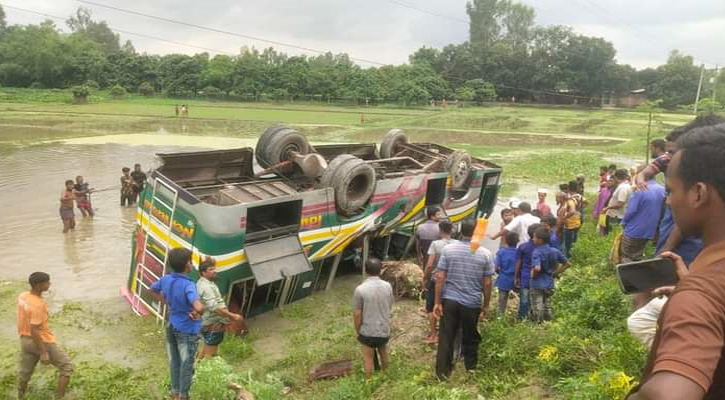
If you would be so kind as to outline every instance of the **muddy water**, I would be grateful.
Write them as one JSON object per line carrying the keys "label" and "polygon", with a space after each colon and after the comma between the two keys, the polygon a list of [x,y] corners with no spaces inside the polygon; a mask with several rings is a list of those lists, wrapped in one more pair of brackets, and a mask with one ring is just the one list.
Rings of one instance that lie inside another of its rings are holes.
{"label": "muddy water", "polygon": [[[128,267],[135,208],[120,207],[118,186],[122,167],[140,163],[145,170],[156,166],[155,153],[222,147],[241,147],[249,145],[249,141],[221,138],[176,136],[172,135],[117,135],[66,141],[0,150],[0,246],[0,279],[25,280],[32,271],[45,271],[51,274],[53,286],[51,290],[54,298],[65,300],[100,300],[117,296],[128,275]],[[92,195],[92,204],[97,213],[94,218],[83,218],[76,209],[76,230],[63,235],[58,211],[60,195],[66,179],[74,179],[76,175],[84,175],[91,186],[97,189],[112,188]]]}

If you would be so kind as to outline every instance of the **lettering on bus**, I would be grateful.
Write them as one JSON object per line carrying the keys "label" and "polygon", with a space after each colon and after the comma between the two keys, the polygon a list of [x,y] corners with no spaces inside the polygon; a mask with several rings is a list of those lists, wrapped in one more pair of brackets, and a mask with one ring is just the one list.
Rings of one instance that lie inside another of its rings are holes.
{"label": "lettering on bus", "polygon": [[192,226],[186,226],[177,220],[175,219],[169,224],[170,219],[170,215],[164,211],[155,206],[153,206],[151,202],[145,199],[144,204],[144,209],[150,209],[150,214],[152,215],[166,225],[171,225],[172,231],[179,234],[183,237],[187,239],[192,239],[195,229],[191,223]]}
{"label": "lettering on bus", "polygon": [[319,214],[318,215],[314,215],[302,217],[300,224],[301,225],[301,229],[312,229],[321,227],[322,223],[322,216],[323,215]]}

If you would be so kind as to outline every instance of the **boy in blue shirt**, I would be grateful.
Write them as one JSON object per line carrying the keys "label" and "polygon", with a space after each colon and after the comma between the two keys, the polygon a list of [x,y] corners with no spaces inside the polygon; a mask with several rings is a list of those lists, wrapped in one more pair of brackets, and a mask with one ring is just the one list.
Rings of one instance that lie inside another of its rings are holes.
{"label": "boy in blue shirt", "polygon": [[519,239],[519,235],[514,232],[508,232],[505,236],[506,247],[500,247],[497,253],[495,261],[496,271],[498,275],[494,285],[498,288],[498,305],[497,312],[499,316],[505,315],[507,307],[509,292],[514,289],[514,276],[517,258],[517,246]]}
{"label": "boy in blue shirt", "polygon": [[[553,313],[550,302],[551,297],[554,292],[554,279],[566,270],[570,265],[567,259],[561,251],[549,245],[550,234],[545,228],[541,227],[534,231],[534,242],[536,246],[532,255],[532,276],[530,285],[530,289],[532,313],[532,320],[537,322],[548,321],[553,318]],[[557,264],[562,264],[558,269]]]}
{"label": "boy in blue shirt", "polygon": [[542,218],[542,226],[546,228],[550,234],[549,245],[554,248],[561,250],[560,242],[558,236],[556,232],[557,220],[555,216],[549,214],[549,216]]}
{"label": "boy in blue shirt", "polygon": [[202,322],[200,317],[203,311],[203,306],[199,299],[196,284],[186,275],[192,270],[191,251],[185,248],[175,248],[168,251],[168,264],[172,272],[164,276],[151,286],[151,292],[157,301],[164,301],[168,308],[169,322],[166,327],[166,347],[168,354],[170,369],[172,399],[177,400],[188,400],[194,372],[194,365]]}
{"label": "boy in blue shirt", "polygon": [[514,276],[514,286],[519,289],[519,301],[518,318],[522,320],[527,318],[529,314],[530,304],[529,291],[531,264],[532,255],[536,246],[533,241],[533,232],[542,225],[534,224],[528,228],[527,233],[529,234],[530,240],[519,245],[517,249],[517,259]]}

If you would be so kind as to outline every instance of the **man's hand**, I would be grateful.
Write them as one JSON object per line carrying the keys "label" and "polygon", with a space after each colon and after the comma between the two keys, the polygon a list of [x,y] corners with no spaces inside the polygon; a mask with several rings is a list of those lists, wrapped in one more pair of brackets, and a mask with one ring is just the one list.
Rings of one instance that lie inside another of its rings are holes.
{"label": "man's hand", "polygon": [[240,321],[244,318],[239,314],[232,314],[231,319],[233,321]]}
{"label": "man's hand", "polygon": [[197,320],[200,318],[201,314],[195,310],[193,310],[187,315],[193,320]]}
{"label": "man's hand", "polygon": [[479,317],[479,322],[482,321],[486,320],[487,316],[488,313],[486,308],[482,308]]}
{"label": "man's hand", "polygon": [[657,288],[653,290],[652,294],[656,297],[663,297],[663,296],[667,297],[671,296],[672,292],[674,292],[674,291],[676,287],[674,286],[666,286],[658,288]]}
{"label": "man's hand", "polygon": [[435,304],[433,311],[433,314],[436,319],[439,320],[441,319],[443,313],[443,309],[442,304],[438,303],[440,304]]}
{"label": "man's hand", "polygon": [[46,365],[50,364],[51,361],[50,360],[49,355],[47,351],[45,351],[40,354],[40,360],[42,364]]}
{"label": "man's hand", "polygon": [[677,275],[679,280],[681,280],[688,275],[689,271],[686,265],[681,257],[677,254],[673,252],[669,251],[664,251],[659,255],[664,258],[669,258],[675,264],[676,270]]}

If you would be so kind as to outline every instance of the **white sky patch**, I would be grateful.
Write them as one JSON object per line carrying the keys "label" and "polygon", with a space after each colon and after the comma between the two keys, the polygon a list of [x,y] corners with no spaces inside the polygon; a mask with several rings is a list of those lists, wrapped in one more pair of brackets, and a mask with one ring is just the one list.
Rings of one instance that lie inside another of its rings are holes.
{"label": "white sky patch", "polygon": [[[467,20],[465,9],[466,0],[369,0],[361,2],[333,0],[276,0],[260,2],[256,0],[218,0],[200,1],[178,0],[94,0],[103,4],[230,31],[337,53],[345,52],[354,57],[396,64],[406,62],[409,55],[422,46],[442,47],[450,43],[461,43],[468,38],[468,25],[447,18],[433,15],[396,4],[401,2],[420,9],[454,18]],[[666,1],[659,0],[522,0],[536,9],[538,25],[571,25],[580,33],[602,37],[612,42],[617,50],[617,61],[640,68],[659,65],[665,62],[670,51],[676,48],[701,62],[725,64],[725,0],[711,0]],[[154,20],[94,6],[87,6],[92,10],[94,19],[107,21],[111,27],[164,38],[169,40],[236,53],[243,46],[266,48],[269,44]],[[30,9],[67,18],[82,3],[72,0],[1,0],[4,4]],[[122,40],[130,39],[140,52],[164,54],[177,52],[191,54],[202,51],[191,47],[183,47],[122,34]],[[43,17],[6,8],[7,19],[10,24],[39,23]],[[276,45],[277,50],[292,54],[313,54]],[[64,22],[56,20],[56,25],[67,31]]]}

